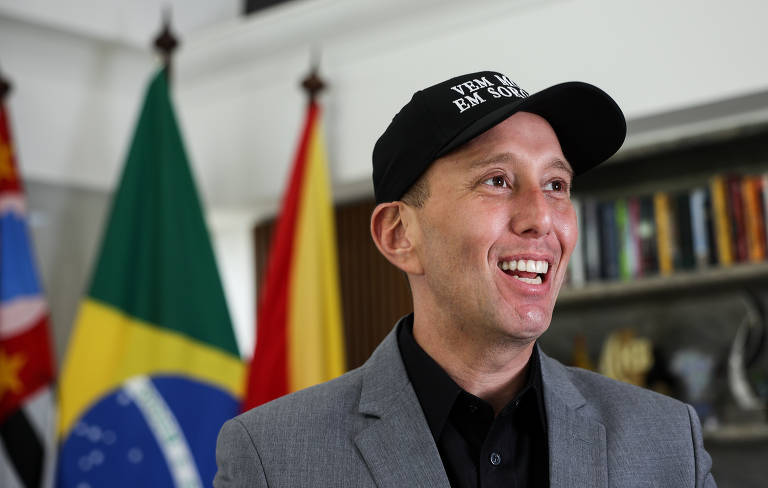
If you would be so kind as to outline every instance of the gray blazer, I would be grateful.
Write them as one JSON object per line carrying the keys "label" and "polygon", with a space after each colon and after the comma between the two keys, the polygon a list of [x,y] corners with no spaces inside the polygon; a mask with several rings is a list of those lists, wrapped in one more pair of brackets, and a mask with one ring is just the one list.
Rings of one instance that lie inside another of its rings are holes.
{"label": "gray blazer", "polygon": [[[442,487],[449,488],[449,483],[436,446],[415,393],[407,376],[393,330],[383,341],[364,365],[330,382],[289,395],[247,412],[227,422],[220,431],[216,452],[218,470],[214,482],[214,487]],[[716,487],[710,472],[711,458],[703,448],[700,424],[693,408],[676,400],[575,368],[569,368],[541,353],[541,361],[548,428],[550,460],[550,482],[552,487]]]}

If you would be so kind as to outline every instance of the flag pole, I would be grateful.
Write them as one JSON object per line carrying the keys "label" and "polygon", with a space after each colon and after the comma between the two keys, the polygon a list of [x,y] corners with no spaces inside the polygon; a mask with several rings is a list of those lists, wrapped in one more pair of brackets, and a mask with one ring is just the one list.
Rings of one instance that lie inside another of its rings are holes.
{"label": "flag pole", "polygon": [[169,6],[163,10],[163,24],[160,32],[154,41],[154,46],[160,55],[162,59],[168,80],[171,81],[171,68],[172,54],[178,46],[179,42],[171,30],[170,19],[171,15]]}
{"label": "flag pole", "polygon": [[3,76],[2,71],[0,71],[0,102],[4,101],[7,95],[11,93],[12,87],[11,83]]}
{"label": "flag pole", "polygon": [[306,77],[301,81],[301,86],[308,95],[308,102],[311,104],[315,102],[318,94],[326,88],[327,86],[326,82],[319,76],[319,52],[314,51],[311,58],[310,65],[310,71]]}

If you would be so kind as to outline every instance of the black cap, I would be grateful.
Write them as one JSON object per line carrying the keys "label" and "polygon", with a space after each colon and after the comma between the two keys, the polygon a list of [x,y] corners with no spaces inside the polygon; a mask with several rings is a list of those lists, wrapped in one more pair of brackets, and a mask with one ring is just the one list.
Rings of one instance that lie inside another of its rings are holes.
{"label": "black cap", "polygon": [[620,148],[626,136],[626,123],[622,111],[611,97],[595,86],[581,82],[569,82],[556,85],[529,96],[527,92],[500,72],[483,71],[459,76],[416,92],[408,103],[402,108],[376,143],[373,153],[373,183],[377,203],[399,200],[434,161],[496,125],[518,111],[530,112],[545,118],[555,131],[564,154],[576,174],[580,174],[608,159]]}

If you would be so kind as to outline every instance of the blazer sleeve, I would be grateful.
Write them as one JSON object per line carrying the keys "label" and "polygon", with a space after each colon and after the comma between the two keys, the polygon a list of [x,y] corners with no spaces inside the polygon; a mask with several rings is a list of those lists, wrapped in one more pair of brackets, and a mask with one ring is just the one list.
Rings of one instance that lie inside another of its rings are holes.
{"label": "blazer sleeve", "polygon": [[217,472],[213,481],[214,488],[266,487],[268,486],[261,459],[254,441],[240,419],[236,418],[225,422],[219,434],[216,449]]}
{"label": "blazer sleeve", "polygon": [[695,486],[698,488],[716,488],[716,483],[711,472],[712,461],[710,456],[704,448],[701,425],[698,416],[692,406],[688,405],[687,406],[691,424],[693,443],[696,480]]}

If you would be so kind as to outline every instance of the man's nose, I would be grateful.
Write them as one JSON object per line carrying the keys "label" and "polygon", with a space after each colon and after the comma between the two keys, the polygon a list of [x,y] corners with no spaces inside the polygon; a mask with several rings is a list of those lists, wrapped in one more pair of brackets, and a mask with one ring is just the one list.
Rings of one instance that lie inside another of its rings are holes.
{"label": "man's nose", "polygon": [[513,232],[518,235],[531,238],[537,238],[549,234],[552,229],[552,224],[551,205],[545,192],[540,188],[536,187],[520,192],[514,200],[514,207],[510,224]]}

